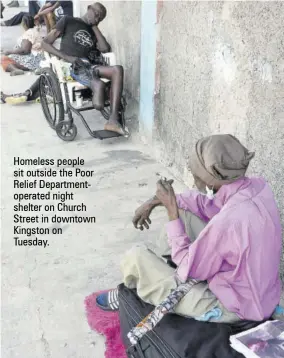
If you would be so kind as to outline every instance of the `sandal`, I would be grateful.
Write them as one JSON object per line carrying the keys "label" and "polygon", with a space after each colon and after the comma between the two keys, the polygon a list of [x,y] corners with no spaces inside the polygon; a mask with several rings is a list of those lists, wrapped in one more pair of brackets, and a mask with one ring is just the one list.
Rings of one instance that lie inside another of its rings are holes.
{"label": "sandal", "polygon": [[101,294],[96,298],[96,305],[100,308],[105,311],[118,311],[119,309],[118,290],[119,289],[115,289]]}

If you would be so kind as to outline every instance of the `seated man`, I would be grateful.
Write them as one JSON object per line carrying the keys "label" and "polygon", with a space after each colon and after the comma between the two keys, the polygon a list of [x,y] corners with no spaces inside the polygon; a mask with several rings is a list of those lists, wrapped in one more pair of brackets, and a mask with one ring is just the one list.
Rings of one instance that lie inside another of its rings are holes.
{"label": "seated man", "polygon": [[[43,50],[68,62],[76,63],[80,58],[84,64],[80,69],[78,73],[73,73],[73,77],[79,82],[91,88],[93,92],[93,105],[98,110],[103,110],[105,101],[105,83],[99,78],[105,78],[111,80],[110,102],[110,107],[111,111],[109,120],[105,126],[105,130],[117,132],[128,137],[128,133],[121,127],[119,115],[123,85],[123,70],[122,66],[106,66],[100,64],[100,53],[106,53],[110,51],[110,46],[100,31],[98,25],[106,16],[106,9],[100,2],[89,6],[87,12],[81,19],[64,16],[57,24],[55,29],[51,31],[43,41],[42,46]],[[18,103],[35,99],[35,94],[38,94],[38,79],[26,92],[12,96],[1,93],[1,101],[4,103]],[[60,50],[56,49],[53,45],[57,38],[61,37],[61,46]]]}
{"label": "seated man", "polygon": [[[149,228],[151,222],[149,216],[155,206],[161,205],[166,208],[169,221],[166,226],[167,236],[163,233],[162,237],[166,255],[170,255],[176,270],[149,250],[142,248],[131,249],[126,255],[122,264],[123,282],[129,288],[136,288],[141,299],[148,303],[157,306],[180,284],[191,278],[199,281],[174,308],[177,314],[204,320],[217,308],[221,315],[210,320],[229,323],[241,320],[261,321],[270,317],[280,301],[281,285],[279,274],[282,238],[279,212],[271,189],[263,178],[249,178],[244,175],[254,154],[250,152],[232,135],[214,135],[198,141],[192,154],[190,168],[199,191],[189,190],[180,195],[175,195],[170,181],[158,181],[156,196],[137,210],[133,222],[137,229]],[[101,309],[108,310],[119,309],[117,289],[97,296],[97,304]]]}

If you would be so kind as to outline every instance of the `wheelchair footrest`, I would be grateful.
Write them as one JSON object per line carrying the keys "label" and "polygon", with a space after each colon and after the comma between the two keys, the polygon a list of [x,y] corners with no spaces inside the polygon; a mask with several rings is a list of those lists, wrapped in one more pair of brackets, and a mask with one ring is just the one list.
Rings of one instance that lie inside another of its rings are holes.
{"label": "wheelchair footrest", "polygon": [[122,136],[122,135],[116,132],[104,130],[99,130],[97,131],[93,131],[93,136],[98,139],[102,140],[104,139],[108,139],[116,137],[118,137]]}

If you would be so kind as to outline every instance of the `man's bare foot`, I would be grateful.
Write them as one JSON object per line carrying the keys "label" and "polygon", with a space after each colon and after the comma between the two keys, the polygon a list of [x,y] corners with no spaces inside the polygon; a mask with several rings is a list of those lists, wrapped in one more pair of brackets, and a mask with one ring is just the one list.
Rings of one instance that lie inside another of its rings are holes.
{"label": "man's bare foot", "polygon": [[129,134],[121,125],[117,120],[112,120],[110,119],[105,125],[104,129],[106,130],[115,132],[121,134],[123,136],[128,137],[129,135]]}

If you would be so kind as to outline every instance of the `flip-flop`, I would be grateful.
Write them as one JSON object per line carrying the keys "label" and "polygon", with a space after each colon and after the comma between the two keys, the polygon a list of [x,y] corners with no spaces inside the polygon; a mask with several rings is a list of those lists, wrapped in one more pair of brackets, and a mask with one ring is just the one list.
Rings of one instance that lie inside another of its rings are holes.
{"label": "flip-flop", "polygon": [[101,309],[105,311],[118,311],[119,309],[118,290],[119,289],[115,289],[101,294],[96,298],[96,305]]}

